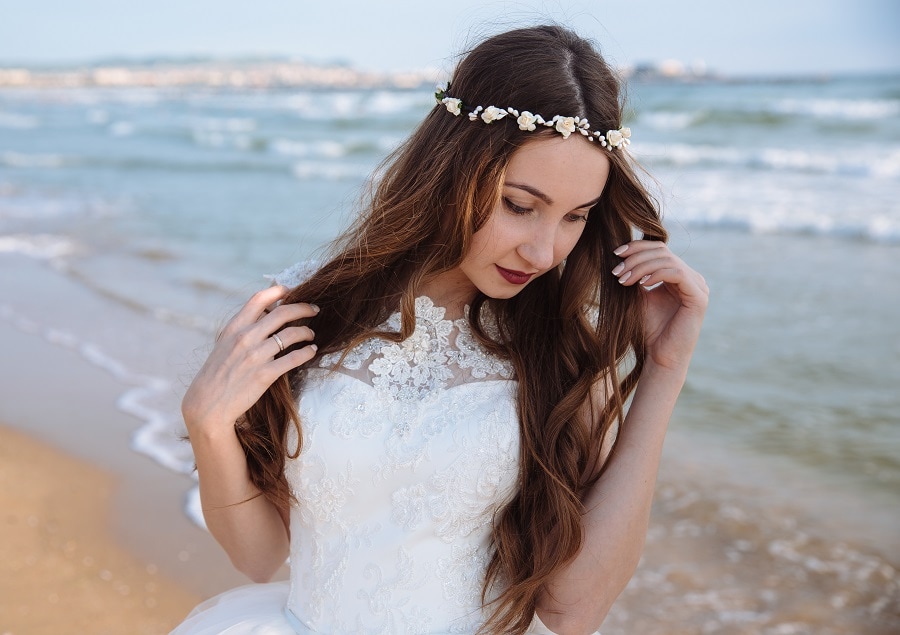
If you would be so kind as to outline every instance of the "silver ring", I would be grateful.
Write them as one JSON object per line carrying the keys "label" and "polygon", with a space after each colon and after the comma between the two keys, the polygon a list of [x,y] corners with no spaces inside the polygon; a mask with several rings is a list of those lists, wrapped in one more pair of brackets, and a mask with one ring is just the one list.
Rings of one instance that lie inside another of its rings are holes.
{"label": "silver ring", "polygon": [[277,334],[273,334],[271,337],[273,338],[279,347],[281,353],[285,350],[285,347],[283,342]]}

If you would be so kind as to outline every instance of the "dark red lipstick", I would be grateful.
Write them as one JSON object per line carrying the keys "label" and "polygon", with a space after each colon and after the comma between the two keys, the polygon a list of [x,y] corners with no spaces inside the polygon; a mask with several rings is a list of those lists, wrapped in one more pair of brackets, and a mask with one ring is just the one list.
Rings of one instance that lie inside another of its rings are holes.
{"label": "dark red lipstick", "polygon": [[517,285],[522,285],[528,282],[534,274],[531,274],[513,270],[506,269],[497,265],[495,265],[501,276],[509,283]]}

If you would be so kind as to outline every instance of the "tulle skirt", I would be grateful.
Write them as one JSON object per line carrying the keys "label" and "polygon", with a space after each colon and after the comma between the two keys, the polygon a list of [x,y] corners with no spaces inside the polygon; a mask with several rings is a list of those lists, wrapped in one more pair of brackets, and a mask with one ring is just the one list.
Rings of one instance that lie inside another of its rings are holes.
{"label": "tulle skirt", "polygon": [[[199,604],[169,635],[320,635],[306,627],[286,608],[290,586],[288,581],[261,584],[250,584],[227,591]],[[543,624],[536,614],[527,635],[557,635]]]}

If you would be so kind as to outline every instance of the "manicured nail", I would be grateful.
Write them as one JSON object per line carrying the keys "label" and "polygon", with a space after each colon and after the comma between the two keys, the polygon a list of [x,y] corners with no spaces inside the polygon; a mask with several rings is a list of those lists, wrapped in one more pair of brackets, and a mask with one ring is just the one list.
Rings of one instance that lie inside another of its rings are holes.
{"label": "manicured nail", "polygon": [[627,244],[619,247],[613,251],[614,254],[619,255],[623,254],[628,248]]}
{"label": "manicured nail", "polygon": [[620,277],[618,281],[623,284],[631,277],[632,273],[631,270]]}
{"label": "manicured nail", "polygon": [[625,266],[624,262],[618,265],[612,270],[612,274],[614,275],[618,275],[623,271]]}
{"label": "manicured nail", "polygon": [[318,313],[320,310],[320,309],[317,305],[313,304],[310,304],[310,306],[314,312]]}
{"label": "manicured nail", "polygon": [[308,346],[313,352],[317,351],[317,345],[313,344],[312,344]]}
{"label": "manicured nail", "polygon": [[652,274],[648,274],[641,278],[639,282],[640,284],[644,284],[646,281],[650,279],[651,275]]}

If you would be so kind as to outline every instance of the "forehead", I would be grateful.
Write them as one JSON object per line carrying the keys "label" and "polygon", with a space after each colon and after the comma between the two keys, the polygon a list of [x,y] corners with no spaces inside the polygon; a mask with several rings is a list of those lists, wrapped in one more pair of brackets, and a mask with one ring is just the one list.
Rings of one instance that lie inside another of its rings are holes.
{"label": "forehead", "polygon": [[505,175],[505,183],[523,183],[540,190],[556,202],[575,201],[579,204],[592,200],[600,196],[609,174],[610,164],[607,150],[575,134],[567,139],[560,136],[540,137],[530,141],[515,151],[511,157]]}

